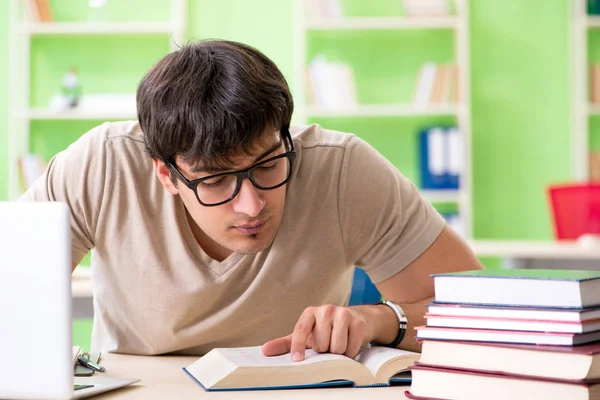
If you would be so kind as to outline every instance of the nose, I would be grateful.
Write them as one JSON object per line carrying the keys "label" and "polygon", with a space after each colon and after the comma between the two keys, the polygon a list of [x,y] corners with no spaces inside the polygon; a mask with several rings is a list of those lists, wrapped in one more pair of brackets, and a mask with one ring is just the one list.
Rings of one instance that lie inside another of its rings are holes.
{"label": "nose", "polygon": [[244,179],[241,184],[240,190],[236,197],[232,200],[233,208],[235,212],[244,214],[250,217],[256,217],[261,211],[265,204],[265,203],[261,198],[259,194],[259,190],[251,183],[249,179]]}

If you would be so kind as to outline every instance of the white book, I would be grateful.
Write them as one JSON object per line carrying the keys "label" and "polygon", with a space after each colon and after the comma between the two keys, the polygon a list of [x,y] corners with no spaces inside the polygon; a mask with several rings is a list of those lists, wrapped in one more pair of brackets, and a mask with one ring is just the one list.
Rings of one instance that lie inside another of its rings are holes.
{"label": "white book", "polygon": [[434,274],[435,301],[442,303],[485,304],[492,305],[546,307],[553,308],[584,308],[600,305],[600,271],[556,270],[530,269],[484,269],[479,270],[440,274]]}
{"label": "white book", "polygon": [[425,109],[429,104],[429,102],[435,81],[437,66],[433,63],[425,63],[422,68],[421,68],[413,102],[414,107],[418,109]]}
{"label": "white book", "polygon": [[304,0],[305,11],[307,19],[312,21],[322,19],[323,17],[323,11],[321,5],[321,0]]}
{"label": "white book", "polygon": [[352,382],[357,386],[386,386],[393,382],[405,382],[405,378],[399,375],[420,358],[418,353],[384,347],[368,346],[353,359],[342,355],[327,353],[317,353],[307,348],[305,359],[297,362],[292,361],[290,354],[268,357],[263,355],[260,347],[226,348],[215,348],[184,369],[189,376],[209,391],[240,389],[279,389],[322,386],[335,386],[346,381]]}
{"label": "white book", "polygon": [[322,55],[317,55],[312,61],[309,67],[309,72],[311,77],[311,81],[315,98],[315,105],[322,107],[327,107],[327,59]]}
{"label": "white book", "polygon": [[447,168],[446,163],[445,149],[446,147],[446,134],[442,128],[432,128],[428,133],[428,168],[430,173],[434,175],[440,175],[444,174]]}
{"label": "white book", "polygon": [[325,10],[326,14],[327,17],[333,19],[341,18],[343,15],[342,9],[341,5],[340,0],[321,0],[324,5]]}
{"label": "white book", "polygon": [[338,90],[340,102],[340,106],[343,106],[345,108],[350,108],[354,107],[358,104],[355,83],[354,74],[350,66],[344,63],[336,63],[335,66],[336,70],[336,74],[338,78],[339,84]]}
{"label": "white book", "polygon": [[463,134],[456,128],[451,128],[447,130],[447,138],[448,144],[447,148],[448,152],[448,173],[452,175],[460,175],[463,171],[463,158],[464,153],[463,148]]}

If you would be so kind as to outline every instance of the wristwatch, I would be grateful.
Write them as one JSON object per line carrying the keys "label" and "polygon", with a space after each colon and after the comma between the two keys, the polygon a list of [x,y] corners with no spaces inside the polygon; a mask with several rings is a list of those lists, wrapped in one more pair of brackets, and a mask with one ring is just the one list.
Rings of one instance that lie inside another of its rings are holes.
{"label": "wristwatch", "polygon": [[394,341],[388,344],[383,344],[377,343],[378,345],[395,348],[400,344],[404,337],[406,333],[408,324],[406,315],[402,307],[395,303],[387,300],[385,300],[376,304],[383,304],[391,308],[396,316],[398,321],[399,327],[398,333]]}

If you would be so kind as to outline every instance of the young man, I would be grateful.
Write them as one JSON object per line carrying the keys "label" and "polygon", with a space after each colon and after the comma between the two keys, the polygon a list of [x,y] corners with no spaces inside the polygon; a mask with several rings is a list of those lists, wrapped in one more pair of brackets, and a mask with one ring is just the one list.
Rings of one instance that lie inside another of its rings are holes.
{"label": "young man", "polygon": [[[215,347],[262,345],[265,355],[291,353],[293,360],[302,360],[305,348],[354,356],[369,341],[418,351],[414,327],[423,324],[423,313],[433,294],[432,273],[481,268],[468,246],[451,231],[437,212],[420,195],[416,187],[370,146],[353,135],[326,130],[317,125],[290,128],[293,103],[286,81],[273,62],[252,47],[228,41],[206,41],[189,44],[161,59],[142,80],[137,92],[138,122],[105,123],[89,132],[52,160],[44,176],[23,196],[24,200],[67,202],[72,211],[73,267],[93,248],[92,265],[95,311],[92,346],[95,350],[139,354],[183,353],[200,355]],[[365,269],[384,297],[393,303],[347,307],[355,265]]]}

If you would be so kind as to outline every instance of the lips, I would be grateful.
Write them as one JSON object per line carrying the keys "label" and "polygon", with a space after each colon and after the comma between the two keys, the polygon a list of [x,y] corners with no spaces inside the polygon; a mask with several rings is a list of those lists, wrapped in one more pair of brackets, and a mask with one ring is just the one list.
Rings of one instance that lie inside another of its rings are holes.
{"label": "lips", "polygon": [[255,228],[259,226],[264,224],[265,221],[261,221],[256,223],[251,224],[243,225],[236,226],[236,228],[249,229]]}
{"label": "lips", "polygon": [[246,235],[250,235],[258,233],[263,230],[268,220],[267,218],[267,220],[251,223],[253,224],[247,224],[236,226],[235,227],[236,230],[241,233]]}

